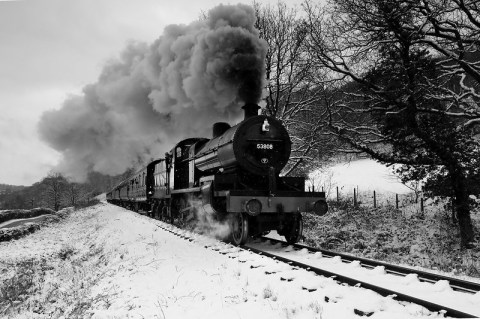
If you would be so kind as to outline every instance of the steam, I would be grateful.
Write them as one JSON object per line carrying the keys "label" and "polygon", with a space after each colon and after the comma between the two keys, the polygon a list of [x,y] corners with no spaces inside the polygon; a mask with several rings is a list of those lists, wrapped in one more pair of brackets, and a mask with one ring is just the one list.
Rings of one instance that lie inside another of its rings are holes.
{"label": "steam", "polygon": [[116,61],[112,61],[105,66],[96,83],[86,86],[81,95],[68,98],[60,110],[49,111],[43,114],[38,128],[41,136],[50,146],[63,154],[63,159],[58,168],[62,172],[79,180],[84,180],[89,172],[93,171],[112,175],[124,172],[127,168],[144,163],[151,159],[160,157],[182,138],[197,136],[209,137],[212,124],[217,121],[234,121],[240,119],[241,111],[240,106],[246,102],[257,103],[261,96],[266,45],[258,36],[258,32],[254,27],[255,17],[252,7],[240,4],[235,6],[220,5],[210,11],[206,20],[193,22],[188,25],[171,25],[165,28],[164,33],[152,44],[130,43]]}
{"label": "steam", "polygon": [[231,223],[229,217],[223,220],[218,220],[217,215],[208,213],[203,209],[202,205],[202,201],[199,199],[189,199],[188,205],[194,209],[190,214],[191,215],[187,218],[190,229],[196,233],[202,234],[214,238],[224,240],[229,236],[232,230],[231,227]]}

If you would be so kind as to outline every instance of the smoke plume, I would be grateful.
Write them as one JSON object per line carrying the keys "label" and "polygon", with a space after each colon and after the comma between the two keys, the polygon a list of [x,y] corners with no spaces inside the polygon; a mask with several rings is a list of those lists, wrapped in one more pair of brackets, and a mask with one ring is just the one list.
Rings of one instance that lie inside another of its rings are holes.
{"label": "smoke plume", "polygon": [[152,44],[130,43],[117,60],[109,63],[104,67],[96,83],[86,86],[81,95],[72,97],[65,101],[61,109],[44,113],[39,124],[40,135],[49,145],[64,155],[58,169],[78,180],[84,180],[89,172],[93,171],[112,175],[122,173],[129,167],[141,164],[150,159],[160,157],[182,138],[197,136],[210,137],[211,125],[217,121],[234,121],[240,119],[242,104],[246,102],[258,102],[261,96],[266,45],[258,36],[258,32],[254,27],[255,17],[252,7],[240,4],[235,6],[221,5],[211,10],[205,20],[194,22],[188,25],[171,25],[166,27],[162,35]]}

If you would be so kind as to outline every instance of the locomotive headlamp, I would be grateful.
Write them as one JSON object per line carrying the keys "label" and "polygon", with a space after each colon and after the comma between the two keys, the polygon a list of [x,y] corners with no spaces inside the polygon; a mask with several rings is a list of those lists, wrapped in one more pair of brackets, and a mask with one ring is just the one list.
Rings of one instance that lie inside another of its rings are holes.
{"label": "locomotive headlamp", "polygon": [[270,125],[267,119],[265,119],[262,125],[262,132],[268,132],[270,128]]}
{"label": "locomotive headlamp", "polygon": [[246,202],[245,207],[246,211],[249,215],[254,216],[258,215],[261,211],[262,209],[262,205],[260,201],[256,199],[251,199]]}
{"label": "locomotive headlamp", "polygon": [[328,206],[326,202],[323,200],[319,200],[314,203],[313,208],[314,213],[318,215],[318,216],[322,216],[326,214],[328,210]]}

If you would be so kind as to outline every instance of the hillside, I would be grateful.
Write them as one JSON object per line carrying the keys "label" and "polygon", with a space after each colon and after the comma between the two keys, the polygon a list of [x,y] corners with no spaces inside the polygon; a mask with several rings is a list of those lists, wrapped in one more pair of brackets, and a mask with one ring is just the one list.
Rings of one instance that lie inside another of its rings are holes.
{"label": "hillside", "polygon": [[13,185],[5,184],[0,184],[0,196],[2,196],[22,189],[26,187],[24,186]]}

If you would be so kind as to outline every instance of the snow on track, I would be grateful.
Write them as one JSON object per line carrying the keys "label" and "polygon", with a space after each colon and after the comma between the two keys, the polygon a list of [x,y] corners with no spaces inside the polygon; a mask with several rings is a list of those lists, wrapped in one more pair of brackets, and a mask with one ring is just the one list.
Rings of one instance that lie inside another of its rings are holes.
{"label": "snow on track", "polygon": [[[195,234],[183,231],[190,241],[179,237],[163,229],[171,226],[109,204],[101,204],[83,211],[73,213],[63,225],[46,227],[23,239],[0,244],[0,265],[3,260],[13,261],[29,258],[47,258],[66,245],[72,245],[77,253],[103,247],[97,274],[88,274],[98,279],[89,292],[92,301],[84,312],[89,318],[263,318],[358,318],[359,314],[372,314],[370,318],[406,318],[417,317],[442,318],[441,314],[432,313],[419,306],[407,303],[401,303],[362,288],[340,285],[330,278],[326,278],[301,269],[295,269],[286,264]],[[72,289],[72,282],[65,280],[57,282],[59,290]]]}
{"label": "snow on track", "polygon": [[264,251],[277,256],[286,258],[314,267],[378,286],[421,299],[465,312],[480,317],[480,292],[472,295],[467,293],[455,291],[450,287],[449,282],[445,280],[441,280],[433,284],[426,282],[421,282],[413,272],[405,277],[387,273],[384,266],[378,266],[373,269],[361,267],[359,261],[354,261],[351,263],[343,263],[340,256],[336,256],[332,258],[323,257],[321,252],[310,253],[307,248],[296,250],[291,246],[284,247],[279,243],[272,244],[268,241],[264,242],[250,242],[247,246]]}

